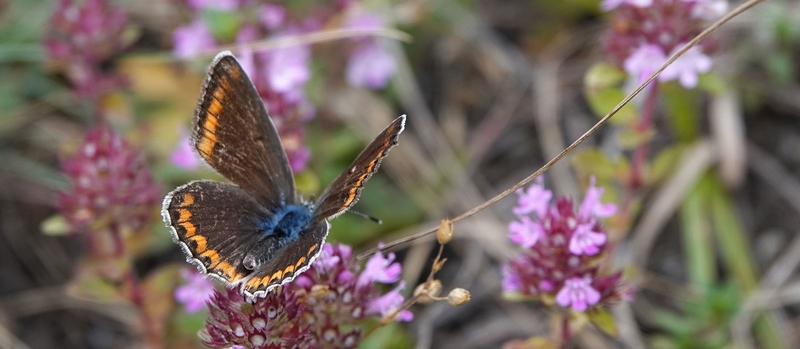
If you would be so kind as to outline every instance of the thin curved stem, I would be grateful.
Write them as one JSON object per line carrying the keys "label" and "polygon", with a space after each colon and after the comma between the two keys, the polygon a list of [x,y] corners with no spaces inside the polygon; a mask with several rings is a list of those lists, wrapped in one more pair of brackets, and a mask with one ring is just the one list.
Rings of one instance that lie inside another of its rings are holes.
{"label": "thin curved stem", "polygon": [[[546,171],[594,133],[622,108],[626,105],[662,72],[668,66],[701,41],[707,37],[721,26],[742,13],[765,0],[750,0],[733,10],[710,26],[691,40],[672,56],[657,70],[629,94],[606,115],[570,145],[535,172],[508,189],[470,210],[452,219],[454,224],[490,206],[526,185]],[[431,230],[421,232],[389,242],[382,246],[371,249],[359,255],[359,259],[365,258],[377,252],[385,251],[399,245],[413,241],[434,233],[438,230],[438,227]]]}

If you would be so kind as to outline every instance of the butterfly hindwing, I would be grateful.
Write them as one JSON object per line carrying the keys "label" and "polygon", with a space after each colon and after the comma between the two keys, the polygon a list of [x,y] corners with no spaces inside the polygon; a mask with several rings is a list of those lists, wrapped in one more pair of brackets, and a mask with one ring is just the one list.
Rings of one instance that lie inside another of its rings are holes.
{"label": "butterfly hindwing", "polygon": [[296,202],[295,184],[292,171],[277,131],[268,114],[265,106],[254,86],[238,62],[230,52],[223,52],[218,55],[210,66],[196,112],[193,145],[203,159],[221,174],[238,185],[264,206],[273,207]]}
{"label": "butterfly hindwing", "polygon": [[324,191],[315,205],[314,220],[322,220],[335,217],[344,212],[357,202],[364,185],[367,181],[378,169],[383,158],[387,155],[389,150],[398,143],[398,136],[404,131],[406,115],[402,115],[396,119],[363,150],[343,173],[333,181],[331,185]]}
{"label": "butterfly hindwing", "polygon": [[211,181],[194,181],[178,188],[165,197],[162,209],[163,218],[172,232],[174,241],[179,244],[187,255],[187,259],[209,275],[214,276],[228,284],[235,283],[249,276],[252,272],[244,268],[241,263],[244,256],[264,235],[258,231],[260,217],[269,217],[270,213],[261,206],[247,193],[236,185]]}
{"label": "butterfly hindwing", "polygon": [[264,296],[274,288],[290,282],[298,275],[306,270],[320,253],[328,232],[329,226],[328,221],[322,221],[309,224],[299,235],[299,239],[287,245],[283,246],[275,253],[273,258],[253,272],[251,276],[241,284],[241,293],[251,298]]}

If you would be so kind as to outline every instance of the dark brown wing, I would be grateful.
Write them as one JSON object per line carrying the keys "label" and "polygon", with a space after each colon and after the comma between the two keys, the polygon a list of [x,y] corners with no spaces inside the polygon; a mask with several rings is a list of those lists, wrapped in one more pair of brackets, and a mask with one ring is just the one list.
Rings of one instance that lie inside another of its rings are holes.
{"label": "dark brown wing", "polygon": [[389,150],[398,143],[398,136],[404,131],[406,116],[404,115],[397,118],[370,143],[356,158],[346,171],[334,180],[330,186],[323,192],[315,206],[312,221],[318,221],[336,217],[354,205],[358,200],[362,189],[366,182],[378,169],[383,158],[387,155]]}
{"label": "dark brown wing", "polygon": [[273,207],[296,203],[294,178],[292,171],[278,134],[256,89],[234,56],[228,51],[219,54],[210,66],[196,112],[193,144],[203,159],[221,174],[238,185],[265,207]]}
{"label": "dark brown wing", "polygon": [[249,298],[263,297],[274,288],[290,282],[298,275],[307,270],[321,251],[327,235],[329,227],[328,222],[323,220],[309,225],[299,235],[299,239],[282,247],[275,253],[275,257],[253,272],[251,276],[241,284],[241,293]]}
{"label": "dark brown wing", "polygon": [[187,261],[197,265],[201,271],[215,277],[228,284],[236,283],[253,273],[243,267],[241,261],[253,245],[263,237],[263,233],[258,231],[259,221],[270,217],[272,215],[243,190],[232,184],[209,181],[194,181],[178,188],[165,197],[162,207],[162,215],[165,222],[172,232],[173,240],[180,245],[187,256]]}

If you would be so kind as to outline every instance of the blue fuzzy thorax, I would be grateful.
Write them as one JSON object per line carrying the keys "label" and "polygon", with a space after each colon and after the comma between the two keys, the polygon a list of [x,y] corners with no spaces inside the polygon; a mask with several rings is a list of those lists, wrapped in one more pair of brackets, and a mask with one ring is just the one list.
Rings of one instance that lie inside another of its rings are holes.
{"label": "blue fuzzy thorax", "polygon": [[289,205],[280,208],[275,211],[273,215],[262,223],[262,230],[266,236],[273,235],[284,241],[294,241],[299,239],[300,233],[309,223],[311,219],[311,211],[306,205]]}

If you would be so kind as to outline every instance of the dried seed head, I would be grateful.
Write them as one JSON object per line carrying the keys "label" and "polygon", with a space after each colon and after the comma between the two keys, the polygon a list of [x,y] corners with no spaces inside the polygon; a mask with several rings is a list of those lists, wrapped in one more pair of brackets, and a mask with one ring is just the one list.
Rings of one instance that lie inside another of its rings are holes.
{"label": "dried seed head", "polygon": [[454,288],[448,295],[448,301],[451,305],[455,306],[459,306],[464,304],[470,300],[471,298],[470,292],[462,288]]}
{"label": "dried seed head", "polygon": [[452,240],[453,234],[453,224],[451,220],[447,219],[443,219],[438,230],[437,235],[438,242],[441,244],[446,244]]}
{"label": "dried seed head", "polygon": [[430,303],[434,301],[441,291],[442,287],[442,283],[438,280],[433,280],[430,282],[428,282],[418,285],[414,292],[414,296],[419,296],[418,302],[423,303]]}
{"label": "dried seed head", "polygon": [[321,285],[317,284],[317,285],[312,286],[310,294],[313,298],[319,299],[323,298],[329,291],[329,286],[327,285]]}

